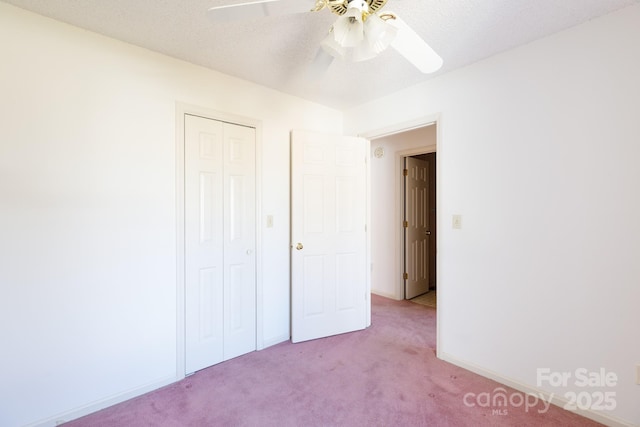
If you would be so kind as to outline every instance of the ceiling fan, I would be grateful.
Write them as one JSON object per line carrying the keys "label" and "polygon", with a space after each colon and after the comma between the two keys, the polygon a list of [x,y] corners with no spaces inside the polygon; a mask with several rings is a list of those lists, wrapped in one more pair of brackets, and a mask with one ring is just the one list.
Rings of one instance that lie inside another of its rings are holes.
{"label": "ceiling fan", "polygon": [[323,62],[327,68],[334,57],[349,61],[362,61],[373,58],[390,46],[394,49],[423,73],[433,73],[441,67],[443,62],[439,55],[413,30],[393,12],[381,11],[389,0],[253,0],[235,4],[213,7],[209,9],[210,18],[217,22],[226,22],[243,19],[253,19],[261,17],[307,12],[318,12],[326,8],[338,16],[322,43],[316,62]]}

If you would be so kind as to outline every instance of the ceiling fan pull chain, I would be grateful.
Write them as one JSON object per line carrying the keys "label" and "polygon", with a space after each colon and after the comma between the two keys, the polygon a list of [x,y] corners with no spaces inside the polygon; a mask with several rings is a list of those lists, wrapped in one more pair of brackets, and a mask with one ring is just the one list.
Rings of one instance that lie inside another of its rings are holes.
{"label": "ceiling fan pull chain", "polygon": [[382,20],[386,21],[392,19],[390,20],[394,20],[397,19],[395,15],[391,13],[383,13],[378,15]]}

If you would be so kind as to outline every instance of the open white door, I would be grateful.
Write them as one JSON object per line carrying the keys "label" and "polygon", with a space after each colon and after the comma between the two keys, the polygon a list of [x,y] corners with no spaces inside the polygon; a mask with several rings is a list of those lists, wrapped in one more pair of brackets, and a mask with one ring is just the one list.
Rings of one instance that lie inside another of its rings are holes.
{"label": "open white door", "polygon": [[292,255],[292,342],[299,342],[366,328],[369,303],[366,268],[367,260],[366,220],[367,216],[367,173],[366,160],[369,142],[362,138],[320,134],[303,131],[293,131],[291,145],[291,221]]}
{"label": "open white door", "polygon": [[407,157],[405,161],[405,264],[405,298],[410,299],[429,291],[429,239],[430,235],[429,226],[429,185],[428,181],[429,177],[428,162],[417,158]]}

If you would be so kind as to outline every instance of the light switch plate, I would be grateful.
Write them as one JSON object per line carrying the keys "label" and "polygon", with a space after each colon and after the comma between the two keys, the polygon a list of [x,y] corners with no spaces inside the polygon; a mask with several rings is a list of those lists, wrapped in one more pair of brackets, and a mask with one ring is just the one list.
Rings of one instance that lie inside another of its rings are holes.
{"label": "light switch plate", "polygon": [[462,227],[462,219],[461,215],[457,214],[454,214],[452,217],[452,228],[455,229],[461,229]]}
{"label": "light switch plate", "polygon": [[273,215],[267,215],[266,222],[266,227],[269,228],[273,228],[274,224],[274,222]]}

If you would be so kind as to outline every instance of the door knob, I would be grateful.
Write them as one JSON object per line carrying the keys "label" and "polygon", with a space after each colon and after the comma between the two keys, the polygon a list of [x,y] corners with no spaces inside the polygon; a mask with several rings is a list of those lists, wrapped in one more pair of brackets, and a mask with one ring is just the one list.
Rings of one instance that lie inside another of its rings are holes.
{"label": "door knob", "polygon": [[297,243],[296,248],[298,250],[302,250],[303,248],[303,247],[302,243]]}
{"label": "door knob", "polygon": [[431,231],[425,231],[425,235],[431,235]]}

